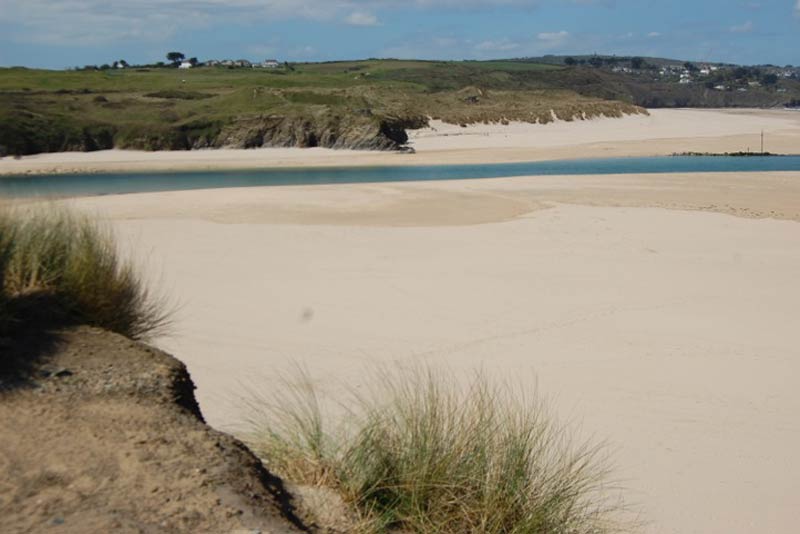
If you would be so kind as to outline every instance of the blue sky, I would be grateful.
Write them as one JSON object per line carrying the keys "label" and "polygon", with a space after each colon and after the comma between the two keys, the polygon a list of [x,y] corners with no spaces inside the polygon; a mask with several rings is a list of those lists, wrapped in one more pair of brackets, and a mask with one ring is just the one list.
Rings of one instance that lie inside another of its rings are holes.
{"label": "blue sky", "polygon": [[53,68],[110,62],[120,58],[136,64],[161,60],[167,51],[176,50],[203,59],[217,58],[276,59],[295,61],[383,57],[445,59],[481,59],[559,54],[607,54],[657,56],[704,61],[747,63],[800,64],[800,0],[360,0],[0,0],[0,66],[20,65]]}

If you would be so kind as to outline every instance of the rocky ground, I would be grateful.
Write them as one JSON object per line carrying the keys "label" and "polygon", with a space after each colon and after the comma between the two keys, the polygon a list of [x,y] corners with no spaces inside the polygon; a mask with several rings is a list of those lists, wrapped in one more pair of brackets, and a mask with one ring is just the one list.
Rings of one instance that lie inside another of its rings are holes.
{"label": "rocky ground", "polygon": [[3,340],[0,349],[0,499],[0,532],[258,532],[279,534],[308,531],[295,514],[295,506],[281,480],[267,472],[257,458],[240,442],[205,425],[193,394],[194,387],[184,365],[163,352],[104,331],[84,326],[36,333],[12,340]]}

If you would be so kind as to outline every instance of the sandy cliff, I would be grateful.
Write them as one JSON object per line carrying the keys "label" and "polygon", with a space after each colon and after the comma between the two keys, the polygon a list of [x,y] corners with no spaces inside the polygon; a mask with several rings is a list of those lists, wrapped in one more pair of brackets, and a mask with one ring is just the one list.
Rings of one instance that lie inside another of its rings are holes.
{"label": "sandy cliff", "polygon": [[220,532],[240,531],[285,534],[303,530],[281,480],[267,472],[256,457],[238,441],[205,425],[194,397],[194,386],[184,365],[165,353],[114,334],[91,328],[79,327],[3,341],[0,382],[0,469],[5,474],[0,482],[0,530],[6,532]]}

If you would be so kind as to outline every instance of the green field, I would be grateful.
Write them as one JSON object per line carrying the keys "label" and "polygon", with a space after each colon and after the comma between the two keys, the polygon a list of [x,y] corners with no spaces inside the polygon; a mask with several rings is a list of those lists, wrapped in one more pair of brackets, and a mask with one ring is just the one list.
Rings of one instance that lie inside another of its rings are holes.
{"label": "green field", "polygon": [[627,79],[598,70],[520,61],[453,62],[429,61],[368,60],[358,61],[298,64],[277,69],[203,67],[186,70],[165,67],[75,71],[49,71],[20,68],[0,69],[0,156],[71,150],[94,150],[114,147],[153,150],[175,150],[210,147],[317,146],[340,148],[394,149],[406,142],[405,129],[423,126],[430,117],[457,124],[511,121],[549,122],[555,117],[565,120],[639,112],[636,106],[658,88],[642,89]]}

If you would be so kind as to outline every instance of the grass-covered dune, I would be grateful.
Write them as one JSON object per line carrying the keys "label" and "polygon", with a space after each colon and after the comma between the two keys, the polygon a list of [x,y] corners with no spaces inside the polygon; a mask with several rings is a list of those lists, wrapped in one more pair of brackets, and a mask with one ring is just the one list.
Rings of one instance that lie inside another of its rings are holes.
{"label": "grass-covered dune", "polygon": [[576,90],[582,86],[566,68],[534,63],[494,62],[436,62],[371,60],[367,61],[293,65],[289,70],[202,68],[187,70],[167,68],[90,71],[47,71],[18,68],[0,70],[0,156],[59,151],[88,151],[113,147],[152,150],[184,150],[193,148],[283,146],[394,150],[407,142],[406,129],[422,127],[432,117],[456,124],[509,121],[545,122],[637,113],[642,111],[630,103],[612,100],[613,94],[582,95]]}
{"label": "grass-covered dune", "polygon": [[[393,532],[455,534],[467,533],[504,534],[569,533],[597,534],[622,531],[632,526],[621,521],[621,504],[612,491],[603,448],[574,440],[534,393],[494,382],[481,373],[468,382],[452,379],[449,373],[427,367],[397,367],[374,371],[369,385],[339,397],[328,397],[301,371],[268,390],[271,394],[251,396],[252,432],[245,439],[271,470],[301,488],[319,488],[339,494],[345,507],[338,515],[346,517],[344,531],[377,534]],[[325,522],[310,510],[311,522]],[[330,415],[330,406],[339,406],[338,414]]]}
{"label": "grass-covered dune", "polygon": [[54,324],[85,324],[99,327],[136,339],[147,338],[167,325],[169,314],[162,299],[154,297],[138,274],[134,265],[120,258],[114,239],[108,230],[85,216],[56,208],[0,208],[0,336],[9,336]]}

